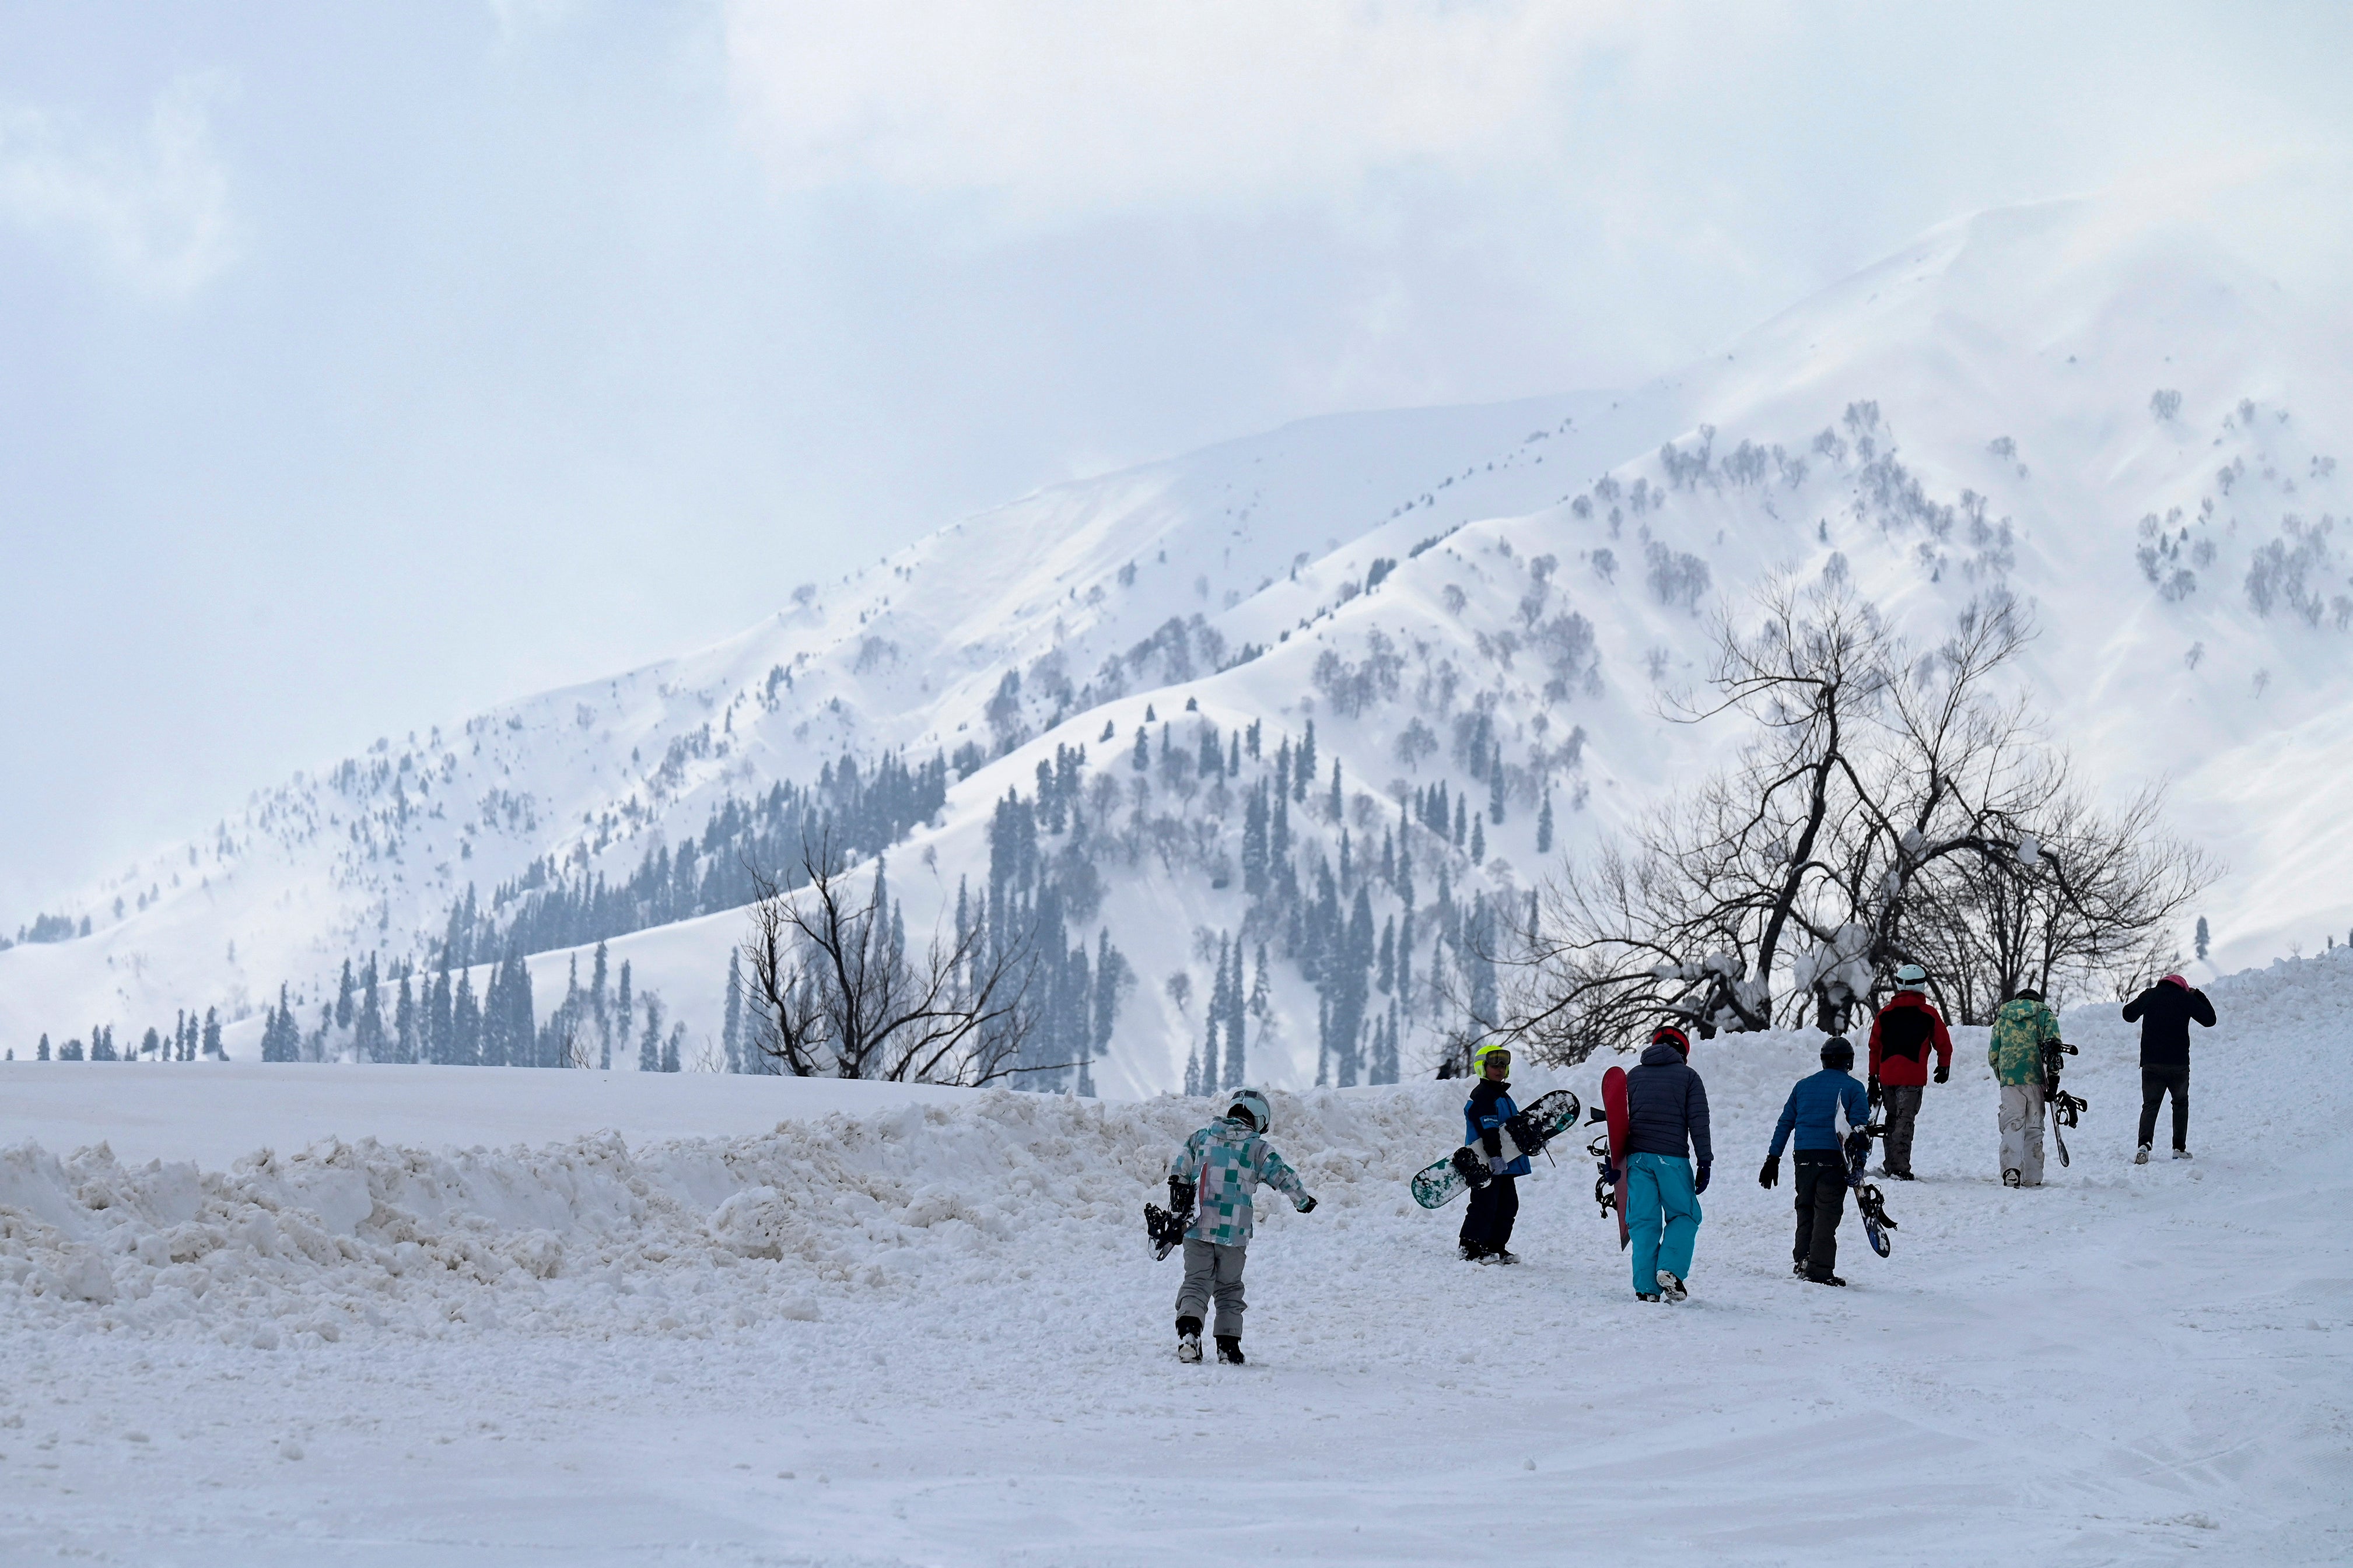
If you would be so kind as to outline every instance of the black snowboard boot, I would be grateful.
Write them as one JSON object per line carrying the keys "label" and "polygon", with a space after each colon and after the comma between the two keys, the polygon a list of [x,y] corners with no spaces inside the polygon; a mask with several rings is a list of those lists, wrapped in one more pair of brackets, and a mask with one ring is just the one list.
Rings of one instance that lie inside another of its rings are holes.
{"label": "black snowboard boot", "polygon": [[1459,1244],[1459,1253],[1461,1259],[1467,1262],[1477,1262],[1482,1261],[1485,1254],[1484,1248],[1478,1244],[1465,1241]]}
{"label": "black snowboard boot", "polygon": [[1671,1271],[1660,1268],[1656,1273],[1656,1280],[1664,1300],[1672,1303],[1680,1303],[1687,1299],[1688,1290],[1684,1282]]}
{"label": "black snowboard boot", "polygon": [[1187,1316],[1176,1320],[1176,1325],[1178,1337],[1178,1355],[1181,1363],[1198,1363],[1203,1358],[1200,1339],[1201,1323],[1198,1319]]}
{"label": "black snowboard boot", "polygon": [[1222,1364],[1244,1365],[1245,1360],[1238,1335],[1219,1335],[1215,1338],[1218,1361]]}
{"label": "black snowboard boot", "polygon": [[1638,1301],[1655,1303],[1661,1301],[1662,1298],[1658,1292],[1637,1292],[1637,1298]]}
{"label": "black snowboard boot", "polygon": [[1819,1274],[1809,1271],[1801,1276],[1810,1282],[1826,1286],[1843,1287],[1848,1283],[1842,1279],[1832,1273],[1822,1273]]}

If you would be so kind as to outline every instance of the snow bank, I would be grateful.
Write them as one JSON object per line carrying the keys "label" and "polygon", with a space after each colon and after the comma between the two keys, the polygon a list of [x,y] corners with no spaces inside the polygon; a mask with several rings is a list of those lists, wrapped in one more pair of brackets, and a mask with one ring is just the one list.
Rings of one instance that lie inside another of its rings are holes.
{"label": "snow bank", "polygon": [[[104,1143],[63,1159],[31,1142],[0,1152],[0,1304],[28,1320],[157,1335],[207,1335],[269,1349],[284,1338],[331,1342],[358,1332],[443,1336],[508,1324],[545,1335],[707,1334],[770,1318],[814,1318],[819,1298],[925,1290],[1028,1255],[1139,1248],[1138,1205],[1160,1183],[1170,1151],[1215,1108],[1170,1097],[1131,1106],[996,1090],[950,1099],[907,1089],[880,1110],[781,1124],[766,1134],[630,1144],[610,1131],[533,1148],[433,1150],[333,1139],[288,1157],[264,1151],[219,1172],[161,1159],[126,1167]],[[1405,1089],[1276,1095],[1279,1140],[1314,1189],[1337,1205],[1395,1199],[1394,1179],[1444,1151],[1459,1089],[1419,1084]]]}
{"label": "snow bank", "polygon": [[[103,1142],[62,1158],[36,1141],[0,1150],[0,1306],[29,1322],[270,1346],[374,1334],[445,1337],[503,1327],[540,1336],[708,1335],[997,1282],[1049,1257],[1058,1271],[1117,1262],[1140,1249],[1139,1204],[1158,1191],[1170,1151],[1218,1108],[1172,1097],[1124,1104],[1022,1093],[837,1084],[808,1105],[858,1104],[735,1136],[630,1140],[612,1129],[533,1145],[467,1149],[332,1137],[290,1156],[264,1150],[218,1169],[179,1159],[125,1163]],[[1461,1085],[1429,1083],[1276,1095],[1276,1143],[1332,1211],[1398,1209],[1406,1176],[1452,1146]],[[2353,1015],[2353,955],[2338,952],[2230,977],[2211,988],[2222,1023],[2196,1042],[2200,1107],[2258,1100],[2244,1080]],[[1796,1031],[1703,1042],[1694,1058],[1709,1085],[1718,1158],[1735,1171],[1760,1157],[1789,1082],[1813,1067],[1820,1036]],[[2068,1081],[2094,1108],[2072,1141],[2090,1181],[2120,1182],[2138,1101],[2137,1030],[2105,1002],[2068,1009],[2065,1031],[2082,1049]],[[2267,1107],[2260,1133],[2316,1151],[2346,1142],[2340,1093],[2316,1093]],[[1989,1083],[1983,1029],[1957,1029],[1954,1090]],[[1597,1104],[1599,1059],[1562,1076],[1525,1075],[1522,1098],[1565,1085]],[[535,1128],[547,1112],[530,1090],[555,1074],[518,1074],[506,1121]],[[53,1078],[98,1097],[119,1083],[83,1069]],[[1587,1180],[1572,1139],[1546,1179]],[[63,1118],[76,1131],[106,1124],[100,1098]],[[392,1068],[408,1083],[464,1069]],[[1280,1203],[1261,1211],[1268,1227],[1291,1223]],[[473,1096],[474,1129],[500,1121]],[[293,1068],[317,1083],[354,1081]],[[2201,1110],[2199,1135],[2223,1124]]]}

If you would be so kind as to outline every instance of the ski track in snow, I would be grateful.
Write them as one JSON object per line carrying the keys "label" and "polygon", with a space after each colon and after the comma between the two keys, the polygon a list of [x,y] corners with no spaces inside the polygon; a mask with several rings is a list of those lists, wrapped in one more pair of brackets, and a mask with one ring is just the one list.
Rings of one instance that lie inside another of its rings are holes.
{"label": "ski track in snow", "polygon": [[[1687,1307],[1637,1304],[1579,1152],[1525,1185],[1516,1269],[1468,1268],[1451,1258],[1459,1211],[1414,1208],[1404,1178],[1457,1137],[1459,1089],[1440,1084],[1277,1096],[1276,1142],[1324,1203],[1311,1217],[1274,1201],[1250,1261],[1249,1368],[1180,1367],[1168,1328],[1178,1265],[1146,1258],[1137,1212],[1206,1102],[888,1091],[754,1135],[630,1142],[613,1131],[501,1152],[337,1142],[217,1168],[6,1148],[0,1170],[0,1559],[210,1563],[1196,1563],[1206,1560],[1601,1562],[1664,1552],[1711,1563],[2342,1561],[2353,1552],[2353,1249],[2347,1226],[2353,960],[2337,953],[2232,977],[2212,988],[2223,1024],[2196,1039],[2191,1163],[2131,1166],[2137,1035],[2105,1005],[2070,1011],[2071,1087],[2092,1106],[2042,1191],[2001,1189],[1983,1029],[1957,1029],[1955,1080],[1927,1093],[1912,1184],[1883,1183],[1898,1229],[1892,1260],[1871,1257],[1852,1212],[1841,1229],[1843,1292],[1788,1279],[1789,1194],[1754,1184],[1786,1086],[1811,1066],[1816,1038],[1796,1034],[1701,1043],[1719,1155]],[[289,1068],[353,1126],[366,1122],[348,1071]],[[1518,1088],[1596,1089],[1601,1061]],[[118,1069],[53,1066],[90,1084],[90,1119]]]}

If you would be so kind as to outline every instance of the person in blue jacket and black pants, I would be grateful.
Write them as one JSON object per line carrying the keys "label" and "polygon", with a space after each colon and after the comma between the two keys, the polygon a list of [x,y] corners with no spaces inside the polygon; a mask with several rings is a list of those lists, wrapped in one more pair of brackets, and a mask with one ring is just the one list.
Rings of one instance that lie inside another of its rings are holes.
{"label": "person in blue jacket and black pants", "polygon": [[1482,1046],[1473,1055],[1472,1066],[1476,1080],[1464,1108],[1466,1145],[1475,1145],[1488,1157],[1491,1181],[1472,1192],[1458,1238],[1461,1258],[1484,1264],[1515,1264],[1520,1260],[1507,1247],[1519,1205],[1515,1179],[1530,1173],[1530,1163],[1525,1154],[1505,1158],[1502,1131],[1504,1123],[1519,1111],[1509,1094],[1510,1050],[1499,1043]]}
{"label": "person in blue jacket and black pants", "polygon": [[1835,1274],[1836,1234],[1848,1188],[1846,1146],[1868,1123],[1869,1107],[1865,1088],[1852,1078],[1854,1050],[1845,1037],[1832,1036],[1820,1047],[1821,1070],[1797,1082],[1787,1100],[1758,1180],[1768,1191],[1778,1183],[1781,1152],[1795,1135],[1795,1231],[1793,1273],[1819,1285],[1843,1286],[1846,1282]]}
{"label": "person in blue jacket and black pants", "polygon": [[1712,1163],[1708,1104],[1703,1080],[1688,1064],[1691,1044],[1683,1029],[1669,1024],[1654,1031],[1638,1066],[1627,1074],[1628,1127],[1623,1191],[1635,1293],[1642,1300],[1684,1301],[1702,1212],[1696,1196],[1706,1190]]}

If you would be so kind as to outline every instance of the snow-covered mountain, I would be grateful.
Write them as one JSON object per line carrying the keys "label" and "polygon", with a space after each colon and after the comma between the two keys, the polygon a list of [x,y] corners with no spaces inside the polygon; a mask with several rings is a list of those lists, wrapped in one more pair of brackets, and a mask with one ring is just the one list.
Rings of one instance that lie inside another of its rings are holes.
{"label": "snow-covered mountain", "polygon": [[[231,1052],[249,1055],[282,983],[311,1023],[345,959],[488,958],[522,934],[543,1016],[594,932],[653,921],[608,943],[686,1028],[688,1057],[718,1054],[728,951],[744,933],[735,858],[821,812],[862,848],[882,846],[913,941],[986,894],[1008,791],[1030,824],[1002,876],[1035,888],[1063,875],[1067,939],[1099,958],[1106,931],[1134,980],[1094,1079],[1106,1094],[1174,1088],[1219,996],[1220,942],[1236,942],[1236,991],[1255,986],[1261,942],[1272,960],[1246,1026],[1250,1075],[1288,1088],[1316,1079],[1323,949],[1379,972],[1346,1073],[1375,1071],[1392,1001],[1409,1074],[1443,1008],[1428,978],[1463,921],[1518,920],[1545,869],[1720,755],[1736,733],[1659,718],[1656,693],[1695,676],[1706,612],[1774,570],[1848,574],[1898,623],[1933,633],[1978,594],[2005,586],[2033,605],[2042,631],[2027,665],[2055,733],[2104,786],[2170,780],[2173,823],[2229,867],[2205,902],[2218,965],[2240,965],[2344,928],[2353,832],[2325,803],[2353,751],[2353,577],[2348,577],[2353,326],[2340,247],[2318,267],[2280,247],[2306,213],[2350,210],[2340,172],[2299,169],[2187,194],[2140,191],[1991,212],[1947,225],[1678,374],[1641,387],[1502,405],[1328,417],[1035,495],[955,524],[833,584],[776,583],[777,614],[707,650],[369,746],[361,755],[259,792],[212,830],[24,923],[0,961],[0,1039],[19,1053],[111,1024],[118,1049],[185,1009],[218,1008]],[[1251,805],[1310,743],[1313,769],[1284,801],[1288,852],[1253,859]]]}

